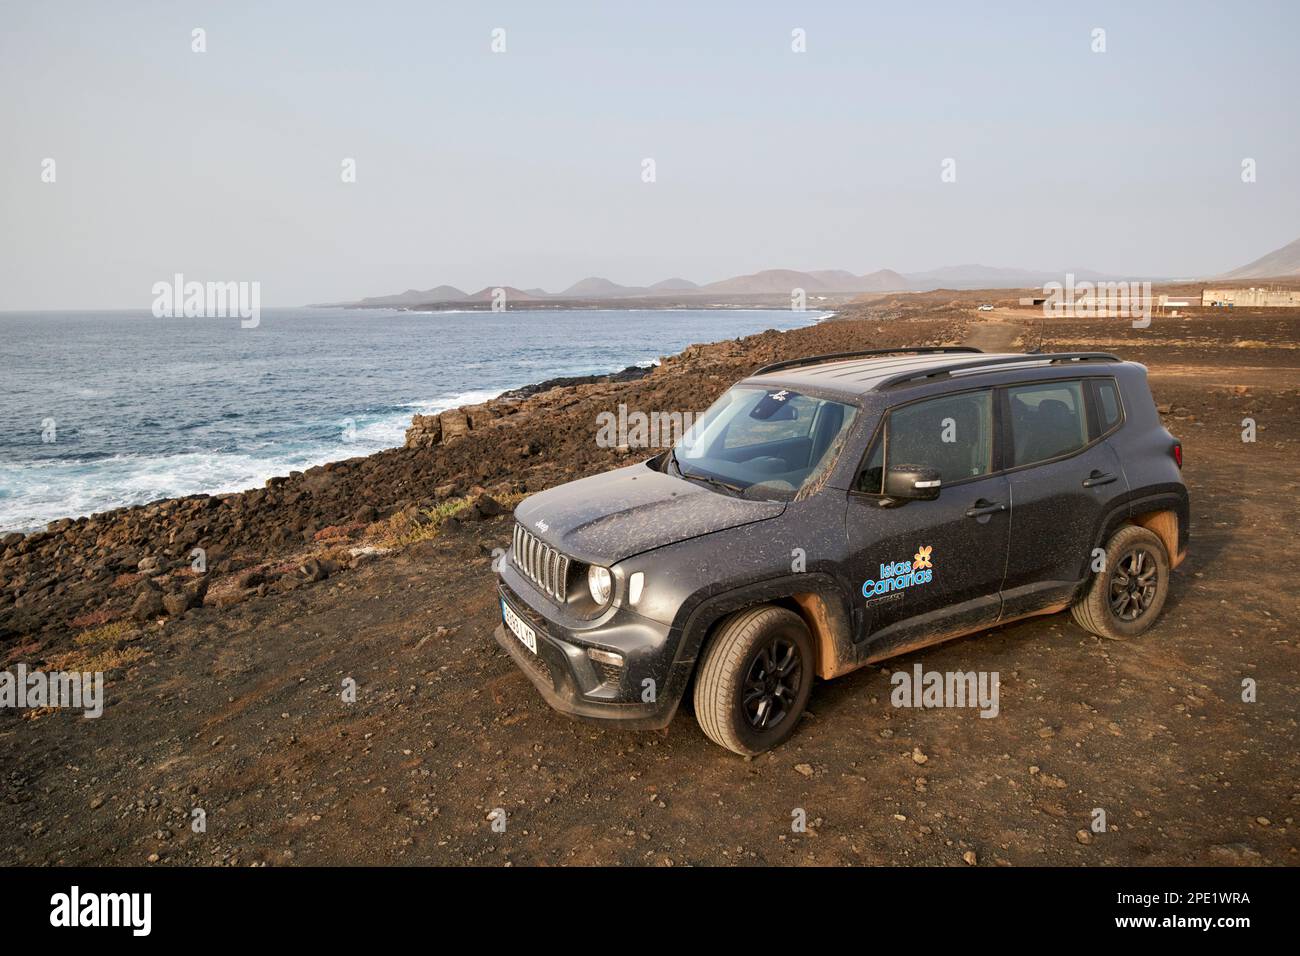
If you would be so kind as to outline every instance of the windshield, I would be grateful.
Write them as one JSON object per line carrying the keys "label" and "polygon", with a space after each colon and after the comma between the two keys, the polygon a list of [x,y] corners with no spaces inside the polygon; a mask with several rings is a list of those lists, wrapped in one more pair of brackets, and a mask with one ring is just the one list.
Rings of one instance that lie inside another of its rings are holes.
{"label": "windshield", "polygon": [[805,489],[811,490],[832,465],[855,420],[858,411],[853,405],[817,398],[788,389],[768,389],[740,385],[728,391],[703,414],[673,450],[669,463],[685,478],[710,482],[721,490],[749,498],[791,500]]}

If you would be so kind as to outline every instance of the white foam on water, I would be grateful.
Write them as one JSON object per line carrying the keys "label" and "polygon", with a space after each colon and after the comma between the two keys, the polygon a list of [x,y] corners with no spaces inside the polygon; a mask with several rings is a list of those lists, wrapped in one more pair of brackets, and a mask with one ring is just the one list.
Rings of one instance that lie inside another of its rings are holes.
{"label": "white foam on water", "polygon": [[[371,454],[402,445],[413,414],[408,411],[371,419],[361,415],[352,419],[353,430],[345,432],[344,421],[330,423],[338,438],[294,446],[259,440],[245,453],[195,451],[156,456],[121,455],[89,461],[51,459],[0,466],[0,532],[40,530],[51,521],[65,517],[76,517],[159,500],[203,493],[216,495],[263,487],[268,478],[338,460]],[[416,413],[431,414],[495,398],[502,390],[473,390],[402,405]]]}
{"label": "white foam on water", "polygon": [[502,394],[503,390],[475,390],[464,392],[448,397],[406,403],[402,407],[406,408],[417,409],[423,414],[432,414],[466,405],[478,404],[492,399]]}
{"label": "white foam on water", "polygon": [[[91,460],[44,458],[19,462],[0,461],[0,532],[38,530],[54,519],[74,517],[186,495],[231,493],[263,486],[267,478],[329,462],[370,454],[402,445],[413,413],[433,414],[464,405],[478,404],[499,396],[504,389],[473,389],[406,403],[379,415],[360,412],[351,417],[352,428],[345,431],[344,421],[292,422],[289,427],[307,424],[318,437],[312,440],[280,440],[252,434],[237,443],[238,452],[192,449],[148,456],[125,454]],[[513,376],[529,381],[620,371],[627,363],[565,368],[579,356],[570,351],[555,351],[549,348],[521,352],[510,359]],[[93,402],[103,390],[71,381],[67,387],[77,398]],[[499,364],[474,359],[463,366],[461,372],[481,367],[499,369]],[[82,437],[105,436],[103,426],[87,425]],[[229,434],[213,428],[213,443],[229,441]],[[644,358],[634,364],[648,368],[658,364],[657,358]],[[208,428],[194,430],[193,440],[201,444]],[[451,319],[463,310],[433,312]],[[805,319],[813,323],[826,314],[809,313]]]}
{"label": "white foam on water", "polygon": [[201,493],[220,494],[261,486],[268,477],[349,455],[337,453],[338,445],[333,445],[333,454],[303,452],[262,456],[216,452],[192,452],[152,457],[138,456],[117,456],[92,462],[48,461],[0,468],[0,488],[8,489],[0,498],[0,529],[30,531],[63,516],[74,517],[169,498]]}

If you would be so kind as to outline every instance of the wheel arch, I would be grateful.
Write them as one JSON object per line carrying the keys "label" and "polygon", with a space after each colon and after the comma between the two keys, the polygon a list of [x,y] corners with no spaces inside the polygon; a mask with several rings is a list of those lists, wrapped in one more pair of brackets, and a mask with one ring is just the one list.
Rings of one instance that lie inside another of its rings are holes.
{"label": "wheel arch", "polygon": [[1180,548],[1180,538],[1178,512],[1172,508],[1159,508],[1131,515],[1128,523],[1146,528],[1156,534],[1164,545],[1169,558],[1169,563],[1171,570],[1179,565],[1187,555],[1185,545]]}
{"label": "wheel arch", "polygon": [[806,572],[754,583],[702,598],[686,615],[678,660],[697,662],[703,647],[723,619],[740,610],[762,604],[783,607],[799,615],[810,631],[816,656],[815,669],[818,676],[827,679],[854,669],[856,665],[856,653],[852,639],[850,609],[841,589],[830,575],[818,572]]}
{"label": "wheel arch", "polygon": [[[1148,528],[1160,538],[1169,556],[1170,568],[1175,568],[1186,558],[1188,537],[1189,506],[1185,491],[1181,495],[1172,490],[1125,500],[1103,515],[1093,541],[1092,548],[1103,548],[1112,535],[1123,525],[1134,525]],[[1085,562],[1083,578],[1086,579],[1092,550]]]}

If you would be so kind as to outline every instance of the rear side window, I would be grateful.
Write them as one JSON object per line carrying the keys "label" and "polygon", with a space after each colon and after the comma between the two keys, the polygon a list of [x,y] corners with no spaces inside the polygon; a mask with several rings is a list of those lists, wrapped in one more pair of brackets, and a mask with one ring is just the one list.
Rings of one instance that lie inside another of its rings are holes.
{"label": "rear side window", "polygon": [[1012,435],[1012,466],[1019,466],[1051,459],[1076,451],[1088,443],[1086,407],[1084,403],[1082,383],[1076,381],[1044,383],[1007,388],[1010,408]]}
{"label": "rear side window", "polygon": [[1097,402],[1097,411],[1101,433],[1105,434],[1118,425],[1121,419],[1120,401],[1116,385],[1113,380],[1103,379],[1095,383]]}
{"label": "rear side window", "polygon": [[990,473],[992,463],[992,400],[990,390],[957,394],[915,403],[892,410],[886,423],[884,462],[878,461],[879,448],[874,450],[862,480],[875,488],[860,486],[861,490],[879,491],[882,469],[906,465],[937,468],[945,484]]}

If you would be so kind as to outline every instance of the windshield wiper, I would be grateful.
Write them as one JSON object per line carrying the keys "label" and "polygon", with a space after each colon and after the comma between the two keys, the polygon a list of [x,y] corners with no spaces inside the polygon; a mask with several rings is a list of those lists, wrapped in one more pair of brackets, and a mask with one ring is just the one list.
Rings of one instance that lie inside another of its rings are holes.
{"label": "windshield wiper", "polygon": [[741,486],[730,483],[716,477],[688,472],[683,469],[676,456],[675,449],[670,449],[668,460],[675,468],[678,476],[684,479],[706,483],[725,490],[736,496],[741,496],[745,489]]}
{"label": "windshield wiper", "polygon": [[738,497],[743,494],[744,488],[740,486],[726,482],[721,479],[709,476],[690,474],[686,474],[683,476],[690,480],[694,480],[706,483],[725,490]]}

